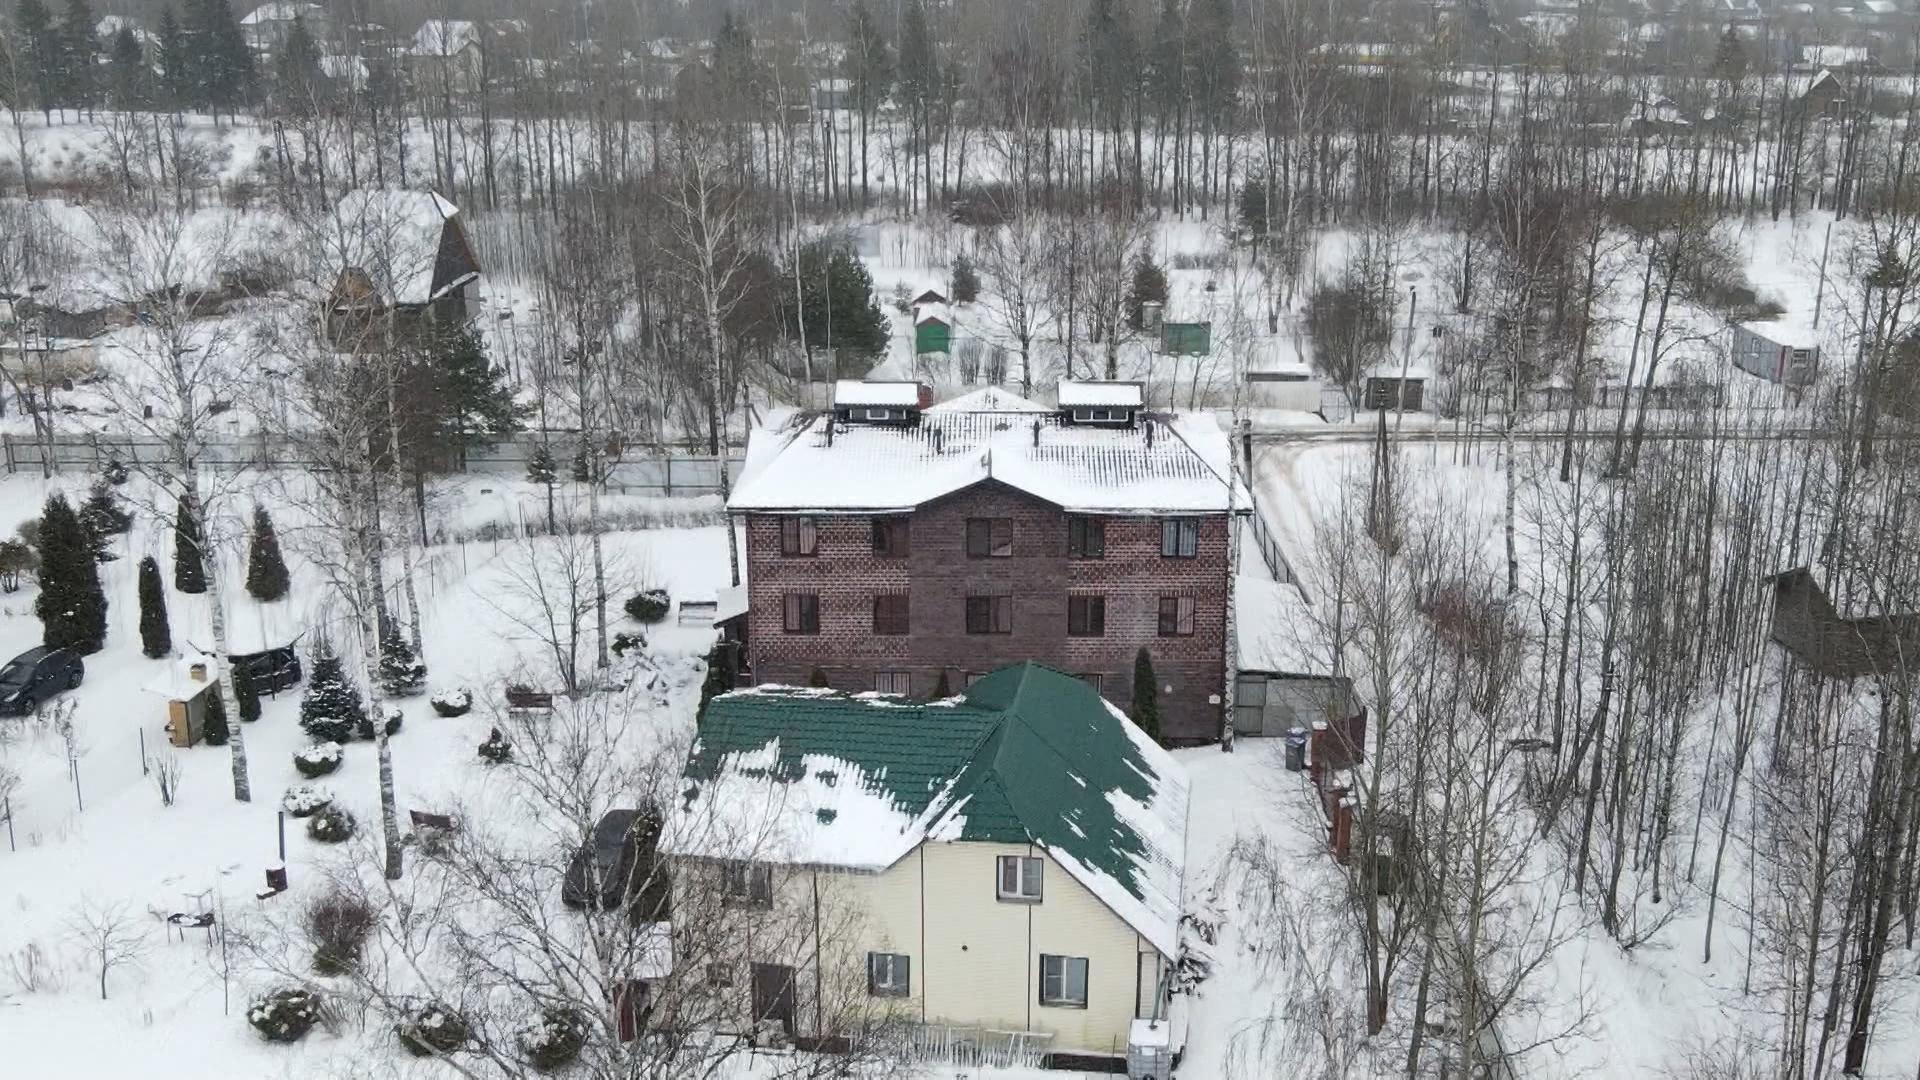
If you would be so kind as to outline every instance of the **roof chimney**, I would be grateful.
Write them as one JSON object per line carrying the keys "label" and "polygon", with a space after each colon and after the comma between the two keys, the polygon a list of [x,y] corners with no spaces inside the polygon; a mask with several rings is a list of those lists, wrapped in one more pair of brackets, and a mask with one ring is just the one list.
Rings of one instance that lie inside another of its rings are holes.
{"label": "roof chimney", "polygon": [[207,669],[205,663],[194,663],[189,668],[188,674],[192,682],[199,683],[205,683],[207,680]]}

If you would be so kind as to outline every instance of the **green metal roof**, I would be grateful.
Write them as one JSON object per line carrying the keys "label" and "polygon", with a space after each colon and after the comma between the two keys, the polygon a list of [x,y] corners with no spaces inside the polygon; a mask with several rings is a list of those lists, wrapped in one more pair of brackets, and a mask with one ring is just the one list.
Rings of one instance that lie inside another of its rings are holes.
{"label": "green metal roof", "polygon": [[[925,839],[1038,844],[1158,946],[1172,956],[1183,859],[1187,793],[1183,769],[1084,682],[1041,665],[1027,662],[981,677],[961,698],[926,704],[805,688],[761,687],[712,698],[685,768],[687,808],[698,804],[704,787],[743,778],[805,788],[817,798],[788,802],[798,808],[858,798],[856,810],[821,809],[794,859],[856,865],[891,863]],[[834,790],[840,784],[859,784],[858,793]]]}

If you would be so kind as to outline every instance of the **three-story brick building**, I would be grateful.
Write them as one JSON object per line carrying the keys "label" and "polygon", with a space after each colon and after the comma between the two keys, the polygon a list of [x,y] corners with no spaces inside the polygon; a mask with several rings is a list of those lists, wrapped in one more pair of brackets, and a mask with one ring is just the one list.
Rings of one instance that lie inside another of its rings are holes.
{"label": "three-story brick building", "polygon": [[1065,383],[1057,411],[990,389],[935,407],[914,383],[840,383],[832,414],[797,417],[782,429],[760,431],[729,508],[746,523],[749,666],[759,682],[801,684],[820,674],[834,688],[925,697],[963,691],[972,677],[1029,659],[1080,675],[1121,708],[1130,707],[1136,653],[1146,647],[1158,678],[1162,733],[1168,741],[1198,742],[1218,736],[1225,679],[1231,528],[1250,503],[1232,483],[1228,440],[1210,417],[1149,415],[1137,384]]}

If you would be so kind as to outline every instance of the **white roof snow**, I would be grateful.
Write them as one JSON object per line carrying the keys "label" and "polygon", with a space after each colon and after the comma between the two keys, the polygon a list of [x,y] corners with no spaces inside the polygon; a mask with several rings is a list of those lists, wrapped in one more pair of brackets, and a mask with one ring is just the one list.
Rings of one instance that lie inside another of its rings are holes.
{"label": "white roof snow", "polygon": [[1821,334],[1806,321],[1785,316],[1775,319],[1740,323],[1742,328],[1782,346],[1790,348],[1818,348],[1821,343]]}
{"label": "white roof snow", "polygon": [[913,407],[919,404],[920,387],[918,383],[907,381],[868,382],[857,380],[838,380],[835,384],[833,403],[837,406]]}
{"label": "white roof snow", "polygon": [[1239,670],[1326,677],[1332,675],[1331,648],[1319,640],[1324,637],[1314,619],[1312,608],[1297,586],[1250,574],[1237,575],[1234,585],[1235,639],[1235,665]]}
{"label": "white roof snow", "polygon": [[312,20],[325,18],[325,9],[315,3],[273,2],[258,7],[239,20],[241,26],[253,26],[292,21],[297,18]]}
{"label": "white roof snow", "polygon": [[1004,412],[1035,414],[1045,414],[1053,411],[1044,406],[997,387],[990,386],[930,407],[927,413]]}
{"label": "white roof snow", "polygon": [[729,505],[733,511],[865,512],[905,510],[991,479],[1073,512],[1145,515],[1157,513],[1222,513],[1247,509],[1247,499],[1229,482],[1231,455],[1226,435],[1209,414],[1188,414],[1147,426],[1100,428],[1062,424],[1056,416],[1024,416],[998,412],[941,412],[910,428],[846,425],[836,428],[829,444],[826,417],[815,418],[798,429],[775,455],[770,446],[762,465],[758,445],[750,446],[750,473],[736,489]]}
{"label": "white roof snow", "polygon": [[340,197],[323,227],[326,233],[319,248],[328,263],[324,277],[331,278],[350,268],[366,273],[375,288],[394,303],[414,305],[427,303],[470,281],[472,274],[445,283],[437,292],[432,286],[443,229],[459,212],[454,205],[433,192],[393,189],[355,189]]}
{"label": "white roof snow", "polygon": [[[164,672],[146,685],[145,690],[162,696],[171,701],[188,701],[208,690],[221,677],[219,663],[211,656],[190,654],[168,665]],[[197,666],[201,668],[204,679],[193,678],[193,669]]]}
{"label": "white roof snow", "polygon": [[429,19],[418,28],[413,39],[412,54],[419,57],[447,57],[455,55],[470,47],[478,47],[480,43],[480,27],[471,20]]}
{"label": "white roof snow", "polygon": [[1138,382],[1062,380],[1058,388],[1057,401],[1063,407],[1116,407],[1139,408],[1143,406],[1144,397],[1142,384]]}

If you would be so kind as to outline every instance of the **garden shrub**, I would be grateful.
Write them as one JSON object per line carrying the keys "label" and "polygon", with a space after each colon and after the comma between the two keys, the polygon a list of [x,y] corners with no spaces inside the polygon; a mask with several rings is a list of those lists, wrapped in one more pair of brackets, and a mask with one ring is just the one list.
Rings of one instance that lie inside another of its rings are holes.
{"label": "garden shrub", "polygon": [[303,988],[282,988],[253,1001],[248,1010],[248,1022],[269,1041],[281,1043],[292,1043],[304,1037],[318,1021],[321,1001],[318,995]]}
{"label": "garden shrub", "polygon": [[311,745],[295,753],[292,758],[296,768],[303,776],[311,779],[327,775],[337,771],[343,762],[343,751],[338,741],[327,741]]}
{"label": "garden shrub", "polygon": [[344,842],[352,837],[356,831],[357,823],[351,814],[343,808],[331,805],[325,809],[318,811],[308,819],[308,836],[316,842],[332,844]]}

